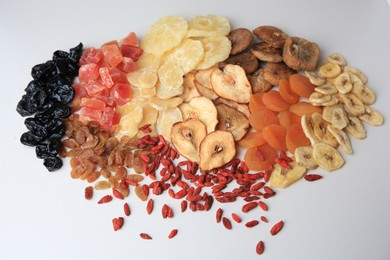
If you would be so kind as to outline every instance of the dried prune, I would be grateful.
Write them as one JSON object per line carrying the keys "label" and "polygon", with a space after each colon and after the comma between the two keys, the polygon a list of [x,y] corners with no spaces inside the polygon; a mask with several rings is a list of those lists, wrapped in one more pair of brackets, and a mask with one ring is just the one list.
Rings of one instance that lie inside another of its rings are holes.
{"label": "dried prune", "polygon": [[36,111],[37,113],[37,107],[33,103],[31,99],[28,95],[23,95],[20,101],[18,102],[16,110],[22,117],[33,115]]}
{"label": "dried prune", "polygon": [[65,126],[64,122],[60,119],[54,118],[54,119],[50,121],[46,124],[45,123],[45,127],[49,134],[49,136],[53,135],[53,134],[57,136],[61,136],[62,137],[65,133]]}
{"label": "dried prune", "polygon": [[25,145],[30,146],[35,146],[41,142],[44,138],[36,136],[32,133],[29,130],[21,135],[20,142]]}
{"label": "dried prune", "polygon": [[37,120],[34,118],[27,118],[24,123],[28,130],[30,130],[30,132],[36,136],[43,138],[47,137],[48,133],[49,130]]}
{"label": "dried prune", "polygon": [[57,101],[62,104],[68,104],[73,99],[74,95],[74,90],[70,84],[66,84],[58,86],[53,90],[52,96],[52,100],[53,98],[56,102]]}
{"label": "dried prune", "polygon": [[63,164],[62,160],[58,157],[48,157],[46,158],[45,158],[43,163],[46,168],[47,168],[49,172],[52,172],[61,168]]}
{"label": "dried prune", "polygon": [[25,89],[26,94],[30,95],[31,94],[38,90],[39,89],[43,89],[43,88],[42,84],[38,81],[37,80],[33,80],[31,81],[30,81]]}
{"label": "dried prune", "polygon": [[70,49],[69,54],[69,59],[76,63],[77,65],[78,63],[78,62],[82,54],[83,49],[83,45],[84,44],[80,43],[78,45]]}
{"label": "dried prune", "polygon": [[69,106],[65,105],[60,105],[53,109],[53,111],[52,114],[54,118],[64,118],[69,117],[72,111],[72,110]]}
{"label": "dried prune", "polygon": [[57,61],[63,59],[68,59],[69,57],[69,53],[65,51],[59,50],[58,50],[54,52],[53,55],[52,59],[53,61]]}
{"label": "dried prune", "polygon": [[32,69],[31,74],[32,77],[36,80],[38,80],[44,82],[55,76],[56,76],[57,72],[56,67],[54,61],[50,60],[44,63],[35,65]]}

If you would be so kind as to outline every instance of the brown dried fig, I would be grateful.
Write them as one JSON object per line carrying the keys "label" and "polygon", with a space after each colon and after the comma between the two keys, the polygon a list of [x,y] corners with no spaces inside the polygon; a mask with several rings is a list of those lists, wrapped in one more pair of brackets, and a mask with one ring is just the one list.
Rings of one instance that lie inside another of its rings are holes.
{"label": "brown dried fig", "polygon": [[253,73],[249,75],[248,74],[248,79],[251,85],[253,94],[254,93],[262,93],[266,92],[272,88],[274,86],[273,85],[264,79],[264,69],[262,68],[260,68]]}
{"label": "brown dried fig", "polygon": [[286,41],[283,50],[283,60],[286,64],[286,65],[295,70],[310,71],[315,69],[319,56],[320,50],[319,46],[315,43],[302,38],[296,37],[290,37],[286,39]]}
{"label": "brown dried fig", "polygon": [[280,80],[284,79],[288,79],[291,75],[295,73],[294,71],[290,69],[287,65],[282,62],[280,63],[268,63],[262,68],[264,69],[263,76],[265,80],[269,82],[273,85],[278,85]]}
{"label": "brown dried fig", "polygon": [[207,135],[203,140],[200,145],[200,151],[199,153],[200,157],[200,161],[199,165],[201,170],[211,170],[215,168],[219,167],[231,161],[234,157],[236,153],[235,142],[232,133],[225,131],[217,130]]}
{"label": "brown dried fig", "polygon": [[238,28],[231,31],[230,32],[227,36],[227,38],[231,41],[232,45],[232,49],[231,50],[230,55],[235,55],[242,52],[243,51],[249,47],[253,40],[253,36],[250,30],[249,30],[245,28]]}
{"label": "brown dried fig", "polygon": [[252,46],[250,50],[253,55],[257,58],[262,61],[271,62],[280,62],[283,60],[282,55],[282,49],[275,48],[270,46],[269,44],[265,42],[260,42],[262,43],[257,43]]}
{"label": "brown dried fig", "polygon": [[219,104],[215,106],[217,107],[218,116],[217,114],[218,122],[216,129],[221,130],[228,131],[232,133],[235,141],[239,141],[246,134],[249,127],[249,123],[248,119],[244,114],[233,108],[225,104]]}
{"label": "brown dried fig", "polygon": [[249,74],[253,72],[257,69],[259,65],[259,61],[258,60],[254,55],[249,52],[244,52],[233,56],[231,56],[226,60],[218,65],[220,66],[218,67],[222,68],[226,66],[228,64],[232,64],[241,66],[245,71],[246,74]]}
{"label": "brown dried fig", "polygon": [[267,43],[272,47],[277,48],[283,48],[285,41],[288,37],[288,35],[278,28],[273,26],[259,26],[253,30],[253,34]]}

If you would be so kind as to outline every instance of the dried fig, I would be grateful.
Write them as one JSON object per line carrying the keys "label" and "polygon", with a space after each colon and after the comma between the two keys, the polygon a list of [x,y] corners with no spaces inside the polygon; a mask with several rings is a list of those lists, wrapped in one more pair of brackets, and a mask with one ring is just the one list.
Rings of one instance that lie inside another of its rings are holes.
{"label": "dried fig", "polygon": [[254,55],[249,52],[244,52],[233,56],[230,56],[228,59],[221,63],[219,65],[220,68],[224,68],[227,64],[232,64],[241,66],[244,70],[246,74],[249,74],[253,72],[257,69],[259,65],[259,61],[258,60]]}
{"label": "dried fig", "polygon": [[217,123],[216,129],[221,130],[228,131],[232,133],[235,141],[240,141],[246,133],[249,127],[249,123],[248,119],[244,114],[233,108],[225,104],[218,104],[216,106],[218,114],[217,116],[218,120],[218,125]]}
{"label": "dried fig", "polygon": [[269,44],[265,42],[260,42],[262,43],[257,43],[252,46],[250,50],[253,55],[257,58],[262,61],[271,62],[280,62],[283,60],[282,55],[282,49],[275,48],[270,46]]}
{"label": "dried fig", "polygon": [[280,80],[284,79],[288,79],[291,75],[295,73],[294,71],[290,69],[287,65],[281,62],[282,63],[267,63],[263,68],[264,70],[263,75],[264,79],[273,85],[278,85]]}
{"label": "dried fig", "polygon": [[283,60],[287,66],[295,70],[310,71],[315,69],[319,56],[320,50],[319,46],[315,43],[302,38],[296,37],[290,37],[286,39],[286,41],[283,50]]}
{"label": "dried fig", "polygon": [[207,133],[206,132],[206,127],[199,119],[195,118],[190,118],[182,122],[178,122],[173,125],[171,131],[171,141],[173,145],[180,154],[193,162],[199,163],[200,159],[199,154],[199,150],[200,144],[205,137]]}
{"label": "dried fig", "polygon": [[203,140],[200,145],[200,149],[199,153],[200,157],[200,161],[199,165],[201,170],[211,170],[215,168],[219,167],[227,163],[233,159],[236,153],[235,142],[232,133],[225,131],[217,130],[207,135]]}
{"label": "dried fig", "polygon": [[283,48],[285,41],[288,37],[288,35],[278,28],[273,26],[259,26],[253,30],[253,34],[267,43],[272,47],[277,48]]}
{"label": "dried fig", "polygon": [[232,48],[230,54],[231,55],[235,55],[243,51],[249,47],[253,40],[253,36],[250,30],[249,30],[245,28],[238,28],[233,30],[232,30],[227,36],[229,40],[230,40],[232,44]]}
{"label": "dried fig", "polygon": [[259,69],[252,73],[253,74],[248,75],[248,79],[251,85],[253,94],[254,93],[262,93],[266,92],[272,88],[274,86],[273,85],[264,79],[264,70],[263,68],[259,68]]}

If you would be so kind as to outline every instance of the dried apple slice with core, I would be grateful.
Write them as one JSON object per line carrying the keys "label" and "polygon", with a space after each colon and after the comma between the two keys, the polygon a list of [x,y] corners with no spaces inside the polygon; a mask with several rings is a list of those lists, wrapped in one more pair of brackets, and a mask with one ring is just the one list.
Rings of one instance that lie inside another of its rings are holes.
{"label": "dried apple slice with core", "polygon": [[249,127],[249,123],[248,119],[244,114],[233,108],[224,104],[220,104],[216,106],[218,114],[218,123],[216,128],[219,130],[229,131],[233,134],[235,141],[241,140],[244,135],[246,134]]}
{"label": "dried apple slice with core", "polygon": [[234,157],[236,153],[235,143],[233,135],[230,132],[226,131],[217,130],[209,134],[205,137],[201,143],[200,148],[200,163],[199,165],[201,170],[211,170],[215,168],[219,167],[231,161]]}
{"label": "dried apple slice with core", "polygon": [[180,154],[190,160],[190,161],[199,163],[200,159],[199,154],[199,148],[201,143],[205,137],[207,133],[206,132],[206,127],[199,119],[195,118],[190,118],[182,122],[178,122],[173,125],[171,131],[171,141],[173,145]]}

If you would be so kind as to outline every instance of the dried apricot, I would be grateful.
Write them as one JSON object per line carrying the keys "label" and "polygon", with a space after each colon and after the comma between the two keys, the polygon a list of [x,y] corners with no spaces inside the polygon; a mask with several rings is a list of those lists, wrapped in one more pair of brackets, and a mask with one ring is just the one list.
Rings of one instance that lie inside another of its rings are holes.
{"label": "dried apricot", "polygon": [[287,129],[286,136],[286,142],[287,148],[289,152],[294,153],[296,148],[304,146],[309,146],[311,145],[310,141],[306,136],[303,131],[301,124],[293,124]]}
{"label": "dried apricot", "polygon": [[268,166],[273,164],[274,159],[277,154],[275,150],[270,146],[267,144],[263,144],[263,145],[255,147],[248,148],[244,156],[244,160],[250,170],[256,170],[254,171],[264,170],[270,167]]}
{"label": "dried apricot", "polygon": [[284,79],[279,81],[279,91],[282,98],[290,104],[293,104],[298,102],[299,100],[299,95],[292,91],[291,88],[289,81],[286,79]]}
{"label": "dried apricot", "polygon": [[249,132],[239,141],[238,142],[239,145],[243,147],[254,147],[259,146],[263,144],[265,144],[266,141],[265,140],[262,133],[258,132]]}
{"label": "dried apricot", "polygon": [[278,91],[274,90],[271,90],[263,94],[262,99],[263,102],[266,107],[271,110],[276,112],[285,111],[289,109],[290,104],[283,99]]}
{"label": "dried apricot", "polygon": [[260,132],[262,131],[265,126],[273,124],[279,124],[279,119],[277,113],[274,112],[265,107],[263,107],[251,113],[249,117],[249,122],[252,127],[256,130]]}
{"label": "dried apricot", "polygon": [[262,95],[263,97],[264,93],[255,93],[250,96],[249,107],[249,108],[252,113],[260,108],[264,108],[265,106],[262,100]]}
{"label": "dried apricot", "polygon": [[282,126],[286,129],[290,127],[292,125],[298,123],[300,124],[301,118],[302,117],[298,116],[290,111],[284,111],[280,112],[278,116],[279,116],[279,121],[281,126]]}
{"label": "dried apricot", "polygon": [[311,104],[310,103],[301,101],[295,104],[292,104],[289,109],[291,112],[299,116],[308,115],[310,115],[316,112],[317,112],[320,114],[322,114],[322,110],[320,107],[314,106]]}
{"label": "dried apricot", "polygon": [[308,78],[300,74],[293,74],[295,75],[291,75],[289,79],[290,86],[292,91],[298,95],[305,98],[309,98],[309,97],[314,91],[314,89],[316,86],[312,84]]}
{"label": "dried apricot", "polygon": [[280,125],[274,124],[266,126],[265,126],[262,132],[264,138],[269,145],[273,148],[280,151],[285,151],[287,150],[286,141],[286,129]]}

